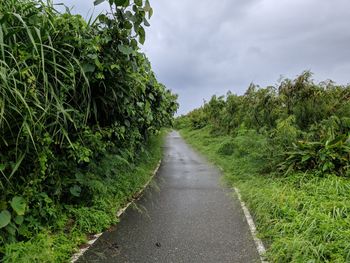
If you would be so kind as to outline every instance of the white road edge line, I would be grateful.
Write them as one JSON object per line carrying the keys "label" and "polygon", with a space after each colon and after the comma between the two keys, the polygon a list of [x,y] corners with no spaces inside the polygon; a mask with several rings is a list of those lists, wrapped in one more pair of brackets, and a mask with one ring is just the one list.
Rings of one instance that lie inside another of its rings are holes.
{"label": "white road edge line", "polygon": [[[152,175],[145,185],[144,185],[140,191],[135,194],[136,198],[131,201],[122,208],[116,213],[116,217],[118,217],[118,218],[126,211],[129,206],[141,197],[144,190],[145,190],[152,180],[157,173],[160,167],[161,163],[162,160],[160,160],[155,170],[154,170]],[[101,235],[102,237],[103,232],[93,236],[93,238],[87,242],[86,247],[81,249],[71,257],[70,262],[73,263],[77,261],[94,243],[98,240]]]}
{"label": "white road edge line", "polygon": [[[265,259],[266,249],[261,239],[257,237],[257,232],[255,224],[253,219],[249,211],[249,210],[242,199],[239,189],[235,187],[233,187],[240,203],[245,216],[247,222],[251,233],[255,243],[260,259],[262,263],[270,263]],[[216,166],[223,172],[225,172],[223,168],[219,166]]]}
{"label": "white road edge line", "polygon": [[268,263],[268,262],[265,257],[266,251],[265,247],[263,243],[260,238],[257,237],[257,232],[255,224],[253,219],[247,207],[246,206],[244,201],[242,200],[240,192],[238,188],[234,187],[234,189],[237,195],[239,200],[245,216],[250,229],[252,235],[258,252],[262,263]]}

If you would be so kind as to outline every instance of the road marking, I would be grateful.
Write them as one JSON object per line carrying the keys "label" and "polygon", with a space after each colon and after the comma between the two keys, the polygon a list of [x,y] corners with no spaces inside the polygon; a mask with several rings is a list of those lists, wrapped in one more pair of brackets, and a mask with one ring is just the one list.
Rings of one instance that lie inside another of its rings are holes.
{"label": "road marking", "polygon": [[[161,160],[160,160],[155,170],[154,170],[152,175],[145,185],[144,185],[140,191],[136,193],[136,197],[122,208],[116,213],[116,217],[120,218],[119,217],[127,210],[127,208],[142,196],[142,194],[157,173],[159,169],[161,164]],[[77,261],[96,241],[102,236],[103,232],[93,236],[92,239],[87,242],[86,247],[81,249],[71,257],[70,262],[73,263]]]}
{"label": "road marking", "polygon": [[266,251],[266,250],[263,243],[260,238],[257,237],[257,232],[255,224],[253,219],[247,207],[246,206],[244,201],[242,200],[240,192],[238,188],[234,187],[234,189],[237,195],[239,200],[245,216],[250,229],[252,235],[262,263],[268,263],[268,262],[265,257]]}
{"label": "road marking", "polygon": [[[262,263],[269,263],[266,258],[265,256],[266,252],[266,249],[263,243],[260,238],[257,237],[257,232],[255,224],[253,219],[249,211],[249,210],[242,199],[240,192],[238,188],[234,187],[235,192],[241,205],[243,211],[247,222],[251,233],[253,237],[260,259]],[[225,172],[223,168],[219,166],[216,166],[223,172]]]}

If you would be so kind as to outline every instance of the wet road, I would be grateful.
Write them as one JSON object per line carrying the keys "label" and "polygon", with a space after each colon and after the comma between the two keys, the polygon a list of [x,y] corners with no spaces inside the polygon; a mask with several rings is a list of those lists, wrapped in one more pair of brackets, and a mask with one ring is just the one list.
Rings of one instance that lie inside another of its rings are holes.
{"label": "wet road", "polygon": [[208,163],[185,143],[176,131],[167,136],[162,164],[155,179],[157,186],[148,188],[143,197],[137,203],[138,209],[129,208],[122,217],[120,222],[115,229],[105,233],[99,239],[84,255],[78,262],[167,262],[224,262],[243,263],[259,262],[259,256],[238,200],[232,196],[232,192],[224,187],[220,182],[220,172]]}

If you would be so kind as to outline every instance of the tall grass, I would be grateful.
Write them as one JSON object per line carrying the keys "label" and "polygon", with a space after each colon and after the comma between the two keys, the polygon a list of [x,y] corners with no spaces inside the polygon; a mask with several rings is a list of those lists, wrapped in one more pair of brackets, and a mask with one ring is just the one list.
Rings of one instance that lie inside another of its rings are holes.
{"label": "tall grass", "polygon": [[89,108],[89,95],[86,89],[79,90],[80,104],[72,103],[77,84],[81,87],[89,84],[82,71],[78,60],[73,55],[70,48],[65,43],[61,43],[55,39],[55,20],[56,12],[51,5],[47,6],[41,2],[25,1],[2,1],[0,8],[2,15],[1,19],[0,36],[1,57],[0,62],[0,93],[1,103],[0,120],[1,148],[3,152],[7,152],[7,156],[3,156],[2,164],[6,166],[2,171],[2,175],[11,187],[11,181],[19,168],[27,171],[29,167],[21,167],[21,162],[31,163],[31,158],[37,158],[32,152],[39,154],[38,144],[46,133],[50,134],[52,140],[57,144],[70,143],[69,133],[77,127],[77,120],[74,115],[84,113],[80,120],[87,120],[87,113],[85,108]]}

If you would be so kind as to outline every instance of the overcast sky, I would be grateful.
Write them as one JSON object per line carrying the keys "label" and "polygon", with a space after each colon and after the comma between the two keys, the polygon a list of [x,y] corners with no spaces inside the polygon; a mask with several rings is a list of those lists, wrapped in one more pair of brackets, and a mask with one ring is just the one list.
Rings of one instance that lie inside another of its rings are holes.
{"label": "overcast sky", "polygon": [[[229,90],[241,95],[251,82],[263,86],[275,84],[281,76],[293,78],[304,70],[311,70],[318,81],[331,79],[340,84],[350,83],[350,0],[216,0],[150,0],[154,10],[154,14],[150,22],[151,26],[147,31],[147,39],[143,49],[150,59],[158,79],[179,96],[180,108],[178,114],[185,113],[199,106],[214,94],[223,95]],[[85,17],[93,7],[93,0],[55,0],[55,2],[62,2],[69,6],[76,6],[72,11],[80,13]],[[105,4],[96,8],[95,14],[109,6]]]}

